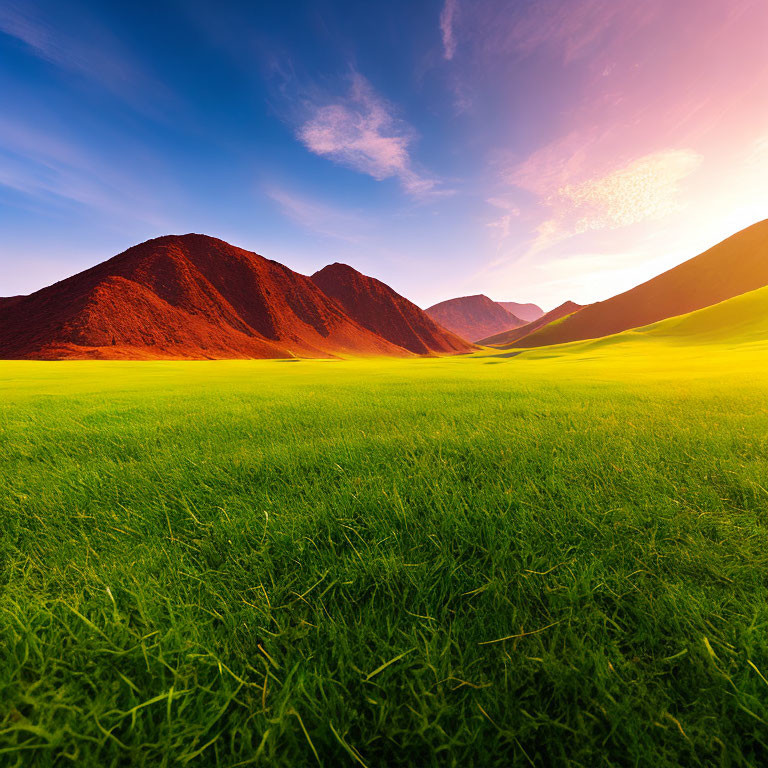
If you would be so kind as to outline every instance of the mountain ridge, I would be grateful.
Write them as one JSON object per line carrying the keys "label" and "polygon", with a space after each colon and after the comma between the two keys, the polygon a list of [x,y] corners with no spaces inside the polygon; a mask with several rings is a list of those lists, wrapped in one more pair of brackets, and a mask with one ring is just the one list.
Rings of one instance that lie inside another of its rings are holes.
{"label": "mountain ridge", "polygon": [[184,235],[166,235],[140,243],[95,266],[24,297],[12,297],[0,302],[0,357],[36,359],[88,358],[107,359],[189,359],[319,357],[346,355],[412,356],[412,352],[383,338],[348,316],[338,302],[327,295],[310,279],[277,262],[209,236],[191,233]]}
{"label": "mountain ridge", "polygon": [[310,278],[326,294],[339,302],[347,314],[363,326],[393,343],[419,355],[461,353],[471,351],[474,347],[455,334],[441,327],[425,312],[381,281],[363,274],[348,265],[336,262],[314,273]]}

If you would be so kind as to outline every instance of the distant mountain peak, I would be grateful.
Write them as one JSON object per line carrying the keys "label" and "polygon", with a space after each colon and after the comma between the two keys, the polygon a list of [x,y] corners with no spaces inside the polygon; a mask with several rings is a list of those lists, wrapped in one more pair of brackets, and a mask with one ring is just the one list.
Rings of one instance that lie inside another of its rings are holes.
{"label": "distant mountain peak", "polygon": [[493,301],[483,293],[446,300],[430,307],[426,311],[429,316],[444,327],[465,338],[476,341],[487,336],[524,325],[524,321],[509,312],[500,304]]}
{"label": "distant mountain peak", "polygon": [[508,311],[525,322],[532,322],[544,315],[544,311],[537,305],[533,303],[522,303],[505,301],[497,302]]}

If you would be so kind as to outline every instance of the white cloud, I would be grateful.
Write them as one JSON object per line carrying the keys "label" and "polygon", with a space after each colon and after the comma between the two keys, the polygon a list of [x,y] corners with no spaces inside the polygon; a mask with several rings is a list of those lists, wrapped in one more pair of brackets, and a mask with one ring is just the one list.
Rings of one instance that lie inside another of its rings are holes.
{"label": "white cloud", "polygon": [[445,60],[452,60],[455,54],[457,44],[455,36],[454,26],[458,10],[458,0],[446,0],[441,11],[439,23],[442,37],[444,56]]}
{"label": "white cloud", "polygon": [[376,94],[369,82],[358,73],[353,73],[351,88],[347,98],[337,103],[313,108],[312,117],[298,130],[298,137],[311,152],[329,158],[339,164],[369,175],[378,181],[396,177],[407,193],[421,197],[436,194],[445,194],[445,190],[439,190],[437,181],[414,170],[409,148],[414,138],[413,130],[394,115],[391,106]]}

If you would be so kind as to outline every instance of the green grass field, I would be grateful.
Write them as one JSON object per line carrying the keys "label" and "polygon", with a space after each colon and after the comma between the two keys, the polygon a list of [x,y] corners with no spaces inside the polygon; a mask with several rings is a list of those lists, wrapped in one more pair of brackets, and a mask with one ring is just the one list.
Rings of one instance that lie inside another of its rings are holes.
{"label": "green grass field", "polygon": [[703,346],[629,334],[616,343],[595,342],[547,350],[437,360],[165,363],[0,362],[0,766],[314,765],[419,766],[760,766],[768,761],[768,347],[758,344]]}

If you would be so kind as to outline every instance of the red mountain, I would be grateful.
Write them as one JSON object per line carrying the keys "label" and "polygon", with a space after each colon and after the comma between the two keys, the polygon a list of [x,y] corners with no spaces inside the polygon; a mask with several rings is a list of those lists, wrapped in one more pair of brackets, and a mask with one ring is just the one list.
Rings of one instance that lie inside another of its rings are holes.
{"label": "red mountain", "polygon": [[547,326],[517,342],[515,346],[533,347],[601,337],[650,324],[671,317],[691,312],[768,285],[768,219],[741,231],[705,252],[654,278],[628,291],[602,302],[592,304],[558,323]]}
{"label": "red mountain", "polygon": [[572,314],[582,309],[582,305],[567,301],[534,321],[515,329],[491,336],[478,342],[485,345],[501,346],[510,345],[525,338],[539,329],[544,327],[555,321]]}
{"label": "red mountain", "polygon": [[538,305],[531,303],[503,302],[497,302],[509,312],[523,321],[529,323],[537,320],[544,315],[543,311]]}
{"label": "red mountain", "polygon": [[165,236],[144,242],[101,264],[30,295],[0,302],[0,358],[97,358],[101,359],[326,357],[341,354],[366,355],[410,355],[408,350],[386,339],[349,317],[338,303],[323,292],[309,277],[303,276],[278,263],[204,235]]}
{"label": "red mountain", "polygon": [[471,351],[473,346],[436,323],[422,310],[380,281],[362,274],[348,265],[334,263],[313,274],[310,278],[324,293],[337,301],[348,315],[363,327],[387,340],[416,354],[452,354]]}
{"label": "red mountain", "polygon": [[431,318],[442,326],[464,338],[473,341],[507,330],[524,325],[524,321],[508,312],[504,307],[483,295],[474,295],[444,301],[427,308],[426,312]]}

